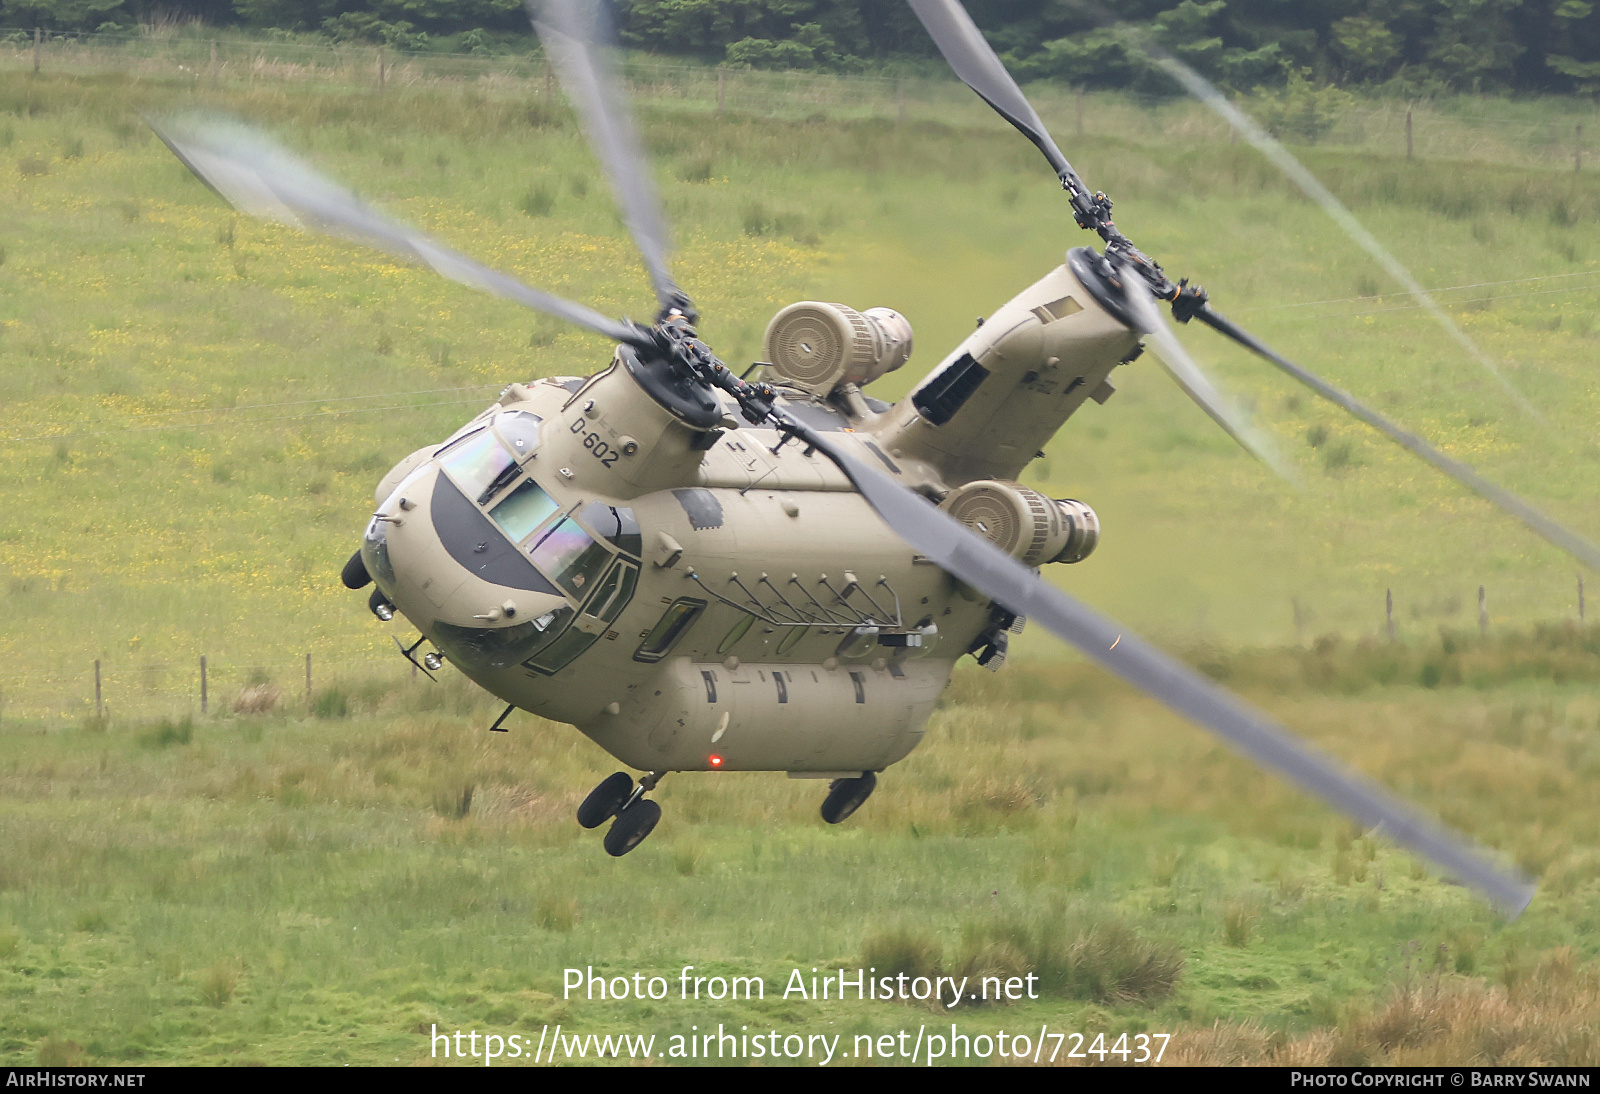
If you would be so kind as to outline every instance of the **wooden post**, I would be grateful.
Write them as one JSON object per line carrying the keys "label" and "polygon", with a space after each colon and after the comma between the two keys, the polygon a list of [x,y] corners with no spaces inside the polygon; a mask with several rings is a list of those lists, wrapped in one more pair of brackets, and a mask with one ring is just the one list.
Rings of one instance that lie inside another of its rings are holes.
{"label": "wooden post", "polygon": [[207,657],[202,655],[199,662],[200,670],[200,708],[203,716],[208,712],[208,686]]}
{"label": "wooden post", "polygon": [[96,718],[100,720],[103,716],[101,661],[97,658],[94,663],[94,674]]}
{"label": "wooden post", "polygon": [[33,72],[35,76],[39,75],[41,68],[41,47],[42,33],[40,28],[36,27],[34,32],[33,49]]}
{"label": "wooden post", "polygon": [[1410,162],[1413,158],[1413,120],[1412,109],[1409,105],[1406,112],[1405,123],[1406,159]]}
{"label": "wooden post", "polygon": [[1479,621],[1480,633],[1486,635],[1488,627],[1488,616],[1486,602],[1486,591],[1484,586],[1480,585],[1478,591]]}
{"label": "wooden post", "polygon": [[903,125],[906,120],[905,81],[903,77],[897,79],[897,86],[896,90],[897,102],[897,123]]}
{"label": "wooden post", "polygon": [[377,69],[378,89],[380,93],[384,92],[386,88],[386,61],[384,49],[381,46],[377,51]]}
{"label": "wooden post", "polygon": [[310,711],[312,707],[312,660],[311,653],[307,652],[305,659],[305,682],[307,710]]}
{"label": "wooden post", "polygon": [[716,115],[719,117],[723,114],[725,101],[725,72],[719,69],[717,76]]}
{"label": "wooden post", "polygon": [[1392,589],[1386,589],[1386,613],[1387,633],[1389,641],[1394,642],[1396,635],[1394,619]]}

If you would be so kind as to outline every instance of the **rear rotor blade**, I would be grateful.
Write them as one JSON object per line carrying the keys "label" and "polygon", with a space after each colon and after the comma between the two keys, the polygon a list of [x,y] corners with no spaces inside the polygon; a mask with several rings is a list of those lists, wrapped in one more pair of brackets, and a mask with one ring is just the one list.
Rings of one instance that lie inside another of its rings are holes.
{"label": "rear rotor blade", "polygon": [[527,0],[529,12],[546,52],[579,115],[647,267],[661,308],[684,307],[688,302],[668,271],[667,258],[671,245],[659,200],[629,112],[621,100],[620,82],[601,45],[599,5],[589,0]]}
{"label": "rear rotor blade", "polygon": [[1484,478],[1468,466],[1445,455],[1421,437],[1404,429],[1358,401],[1351,395],[1277,353],[1256,338],[1206,306],[1194,313],[1200,320],[1260,356],[1323,397],[1379,431],[1511,515],[1551,543],[1596,571],[1600,571],[1600,547],[1557,523],[1517,495]]}
{"label": "rear rotor blade", "polygon": [[647,332],[605,316],[581,304],[535,289],[446,247],[422,233],[382,215],[254,130],[234,123],[189,118],[148,123],[172,152],[203,182],[241,212],[305,230],[321,232],[387,252],[396,257],[428,266],[444,277],[566,320],[612,340],[645,348],[652,345]]}
{"label": "rear rotor blade", "polygon": [[1077,180],[1077,174],[1048,133],[1036,112],[961,4],[955,0],[909,0],[910,5],[957,76],[1040,149],[1062,181]]}
{"label": "rear rotor blade", "polygon": [[1176,337],[1157,308],[1144,280],[1128,267],[1122,266],[1124,295],[1139,331],[1146,336],[1160,363],[1184,392],[1240,445],[1282,477],[1291,481],[1295,478],[1279,456],[1269,437],[1252,423],[1233,401],[1220,393]]}
{"label": "rear rotor blade", "polygon": [[1380,828],[1395,842],[1435,863],[1447,874],[1475,888],[1508,918],[1517,916],[1531,900],[1536,886],[1520,873],[1495,865],[1483,849],[1410,808],[1373,782],[1345,770],[1236,697],[1044,581],[1031,570],[920,497],[835,447],[827,435],[784,416],[785,426],[840,467],[887,524],[909,544],[947,572],[1016,613],[1025,615],[1076,647],[1133,686],[1221,736],[1232,748],[1286,777],[1369,828]]}

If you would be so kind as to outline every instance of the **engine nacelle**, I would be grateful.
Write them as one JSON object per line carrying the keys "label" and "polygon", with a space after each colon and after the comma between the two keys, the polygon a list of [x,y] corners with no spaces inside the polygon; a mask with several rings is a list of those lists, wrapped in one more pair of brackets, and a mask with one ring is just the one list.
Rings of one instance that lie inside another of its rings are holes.
{"label": "engine nacelle", "polygon": [[952,516],[1028,566],[1038,566],[1050,562],[1072,563],[1084,560],[1095,549],[1099,538],[1099,520],[1090,506],[1073,499],[1056,500],[1012,481],[978,480],[957,487],[946,499],[942,507]]}
{"label": "engine nacelle", "polygon": [[906,363],[912,351],[912,329],[906,318],[889,308],[873,308],[861,313],[841,304],[806,301],[785,306],[770,322],[763,342],[772,377],[817,395],[826,396],[844,382],[863,386]]}

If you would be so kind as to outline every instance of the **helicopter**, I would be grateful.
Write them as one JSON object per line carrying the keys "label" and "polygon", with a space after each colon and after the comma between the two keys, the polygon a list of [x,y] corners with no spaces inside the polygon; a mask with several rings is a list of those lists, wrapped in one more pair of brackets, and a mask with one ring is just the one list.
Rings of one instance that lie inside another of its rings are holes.
{"label": "helicopter", "polygon": [[1168,275],[1115,227],[1110,198],[1084,184],[958,0],[909,0],[955,73],[1042,152],[1067,195],[1074,223],[1096,236],[986,318],[905,397],[890,405],[863,390],[910,359],[914,332],[897,311],[807,300],[781,309],[766,328],[763,361],[738,375],[696,333],[696,307],[670,273],[668,232],[591,3],[549,0],[529,9],[546,53],[581,118],[648,271],[659,308],[652,324],[615,319],[497,272],[376,211],[250,129],[199,119],[151,121],[162,141],[204,182],[240,211],[374,247],[472,287],[571,322],[614,343],[610,361],[596,372],[509,383],[496,401],[444,440],[417,448],[377,483],[374,511],[340,578],[384,622],[403,615],[421,634],[400,652],[430,677],[447,663],[507,704],[495,731],[518,709],[573,726],[629,768],[596,785],[576,811],[584,829],[605,826],[604,851],[621,857],[643,843],[663,816],[651,793],[667,773],[762,770],[826,783],[821,818],[840,824],[868,801],[882,773],[913,751],[961,656],[998,670],[1013,636],[1032,621],[1245,754],[1436,865],[1513,917],[1533,899],[1533,880],[1307,746],[1261,712],[1042,578],[1043,568],[1085,560],[1099,544],[1100,520],[1086,502],[1052,498],[1016,481],[1025,466],[1080,408],[1112,397],[1114,373],[1149,351],[1216,422],[1268,464],[1272,447],[1205,377],[1164,322],[1160,302],[1182,323],[1197,319],[1279,367],[1593,565],[1600,550],[1277,352],[1212,309],[1206,291]]}

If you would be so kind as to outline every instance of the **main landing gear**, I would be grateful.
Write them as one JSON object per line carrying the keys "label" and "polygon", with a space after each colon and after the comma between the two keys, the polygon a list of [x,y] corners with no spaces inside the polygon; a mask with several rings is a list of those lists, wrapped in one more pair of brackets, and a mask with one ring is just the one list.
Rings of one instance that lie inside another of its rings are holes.
{"label": "main landing gear", "polygon": [[821,807],[821,816],[827,823],[838,824],[852,815],[872,794],[876,786],[876,774],[869,771],[856,778],[838,779],[831,783],[829,792]]}
{"label": "main landing gear", "polygon": [[615,818],[603,841],[606,852],[613,857],[620,857],[635,848],[649,835],[661,818],[661,809],[658,803],[643,797],[653,790],[664,773],[650,772],[636,785],[627,773],[617,772],[601,782],[586,798],[577,811],[577,820],[582,827],[590,829],[598,827],[608,819]]}

